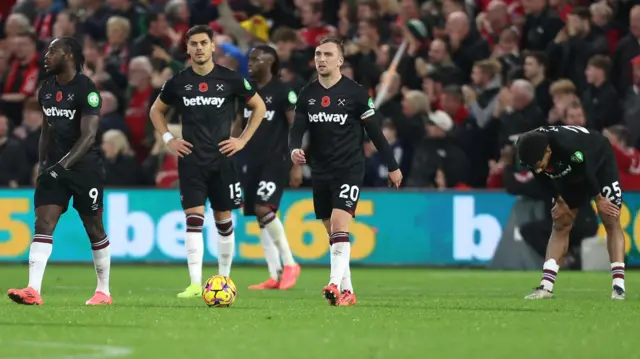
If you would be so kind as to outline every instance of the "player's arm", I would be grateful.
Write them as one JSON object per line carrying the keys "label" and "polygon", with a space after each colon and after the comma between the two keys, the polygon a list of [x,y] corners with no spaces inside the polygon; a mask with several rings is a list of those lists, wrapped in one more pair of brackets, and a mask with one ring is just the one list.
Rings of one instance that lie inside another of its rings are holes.
{"label": "player's arm", "polygon": [[249,118],[246,126],[238,138],[232,136],[232,137],[219,143],[220,151],[228,157],[230,157],[241,150],[251,138],[264,118],[266,111],[266,106],[260,95],[256,93],[255,89],[251,85],[245,78],[238,74],[233,84],[234,86],[234,92],[237,97],[246,101],[246,103],[252,110],[251,116]]}
{"label": "player's arm", "polygon": [[289,149],[292,162],[296,165],[306,163],[305,152],[301,149],[302,145],[303,137],[309,126],[307,110],[307,103],[304,98],[304,89],[303,89],[297,102],[294,111],[294,116],[290,130],[289,137]]}
{"label": "player's arm", "polygon": [[248,106],[252,108],[252,112],[249,118],[246,126],[238,138],[245,143],[249,141],[261,123],[264,118],[266,111],[266,106],[263,100],[259,94],[254,93],[251,97],[247,102]]}
{"label": "player's arm", "polygon": [[[362,122],[369,137],[378,151],[381,155],[388,169],[390,175],[390,179],[396,187],[398,187],[402,178],[397,162],[389,144],[382,132],[382,128],[378,125],[381,121],[373,103],[373,100],[367,95],[365,90],[363,88],[357,99],[356,108]],[[399,178],[392,178],[394,172],[398,171]]]}
{"label": "player's arm", "polygon": [[149,114],[150,119],[156,131],[158,131],[162,136],[163,140],[171,150],[175,152],[178,156],[182,157],[191,153],[190,148],[194,146],[180,138],[175,138],[170,132],[167,125],[166,114],[169,111],[171,102],[178,96],[173,92],[174,84],[174,78],[169,78],[162,87],[160,93],[152,105]]}
{"label": "player's arm", "polygon": [[[302,168],[300,164],[293,163],[290,173],[290,185],[295,188],[299,187],[301,185],[303,176],[302,172]],[[293,106],[289,110],[289,107],[285,112],[285,117],[290,127],[293,125],[295,118],[295,112]],[[291,91],[289,97],[289,102],[291,102],[294,106],[296,101],[292,102],[291,94],[296,97],[295,92]]]}
{"label": "player's arm", "polygon": [[83,104],[82,109],[82,116],[80,120],[80,136],[68,154],[63,157],[59,163],[64,169],[68,169],[74,166],[90,149],[94,145],[99,126],[100,113],[102,101],[98,91],[94,83],[89,81],[86,93],[86,98],[81,99]]}
{"label": "player's arm", "polygon": [[47,148],[49,147],[50,139],[50,126],[43,112],[43,119],[41,127],[41,134],[39,140],[39,145],[38,149],[39,157],[39,167],[38,172],[42,172],[46,168]]}
{"label": "player's arm", "polygon": [[242,129],[243,117],[240,113],[236,115],[236,120],[233,122],[231,130],[231,136],[236,138],[240,136],[242,133]]}

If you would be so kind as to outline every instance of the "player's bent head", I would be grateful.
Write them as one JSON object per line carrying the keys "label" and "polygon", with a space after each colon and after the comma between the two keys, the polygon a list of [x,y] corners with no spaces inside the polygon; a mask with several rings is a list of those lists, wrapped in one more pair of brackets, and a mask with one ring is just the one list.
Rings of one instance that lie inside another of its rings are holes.
{"label": "player's bent head", "polygon": [[213,36],[214,34],[213,29],[206,25],[196,25],[188,30],[185,36],[187,44],[187,52],[190,56],[192,61],[197,64],[201,65],[211,60],[215,46],[213,40]]}
{"label": "player's bent head", "polygon": [[252,49],[249,55],[249,74],[253,76],[264,76],[268,70],[272,76],[277,76],[280,68],[280,64],[278,55],[275,49],[268,45],[258,45]]}
{"label": "player's bent head", "polygon": [[85,61],[81,44],[74,37],[63,36],[55,39],[51,42],[45,56],[45,70],[49,73],[57,74],[69,69],[81,72]]}
{"label": "player's bent head", "polygon": [[535,170],[544,169],[546,166],[551,152],[549,146],[549,138],[542,132],[534,130],[521,135],[518,139],[517,144],[517,150],[518,156],[521,162],[530,168]]}
{"label": "player's bent head", "polygon": [[320,40],[319,44],[316,48],[315,53],[315,62],[317,71],[320,76],[330,76],[336,72],[338,72],[344,61],[344,50],[342,40],[336,37],[329,36]]}

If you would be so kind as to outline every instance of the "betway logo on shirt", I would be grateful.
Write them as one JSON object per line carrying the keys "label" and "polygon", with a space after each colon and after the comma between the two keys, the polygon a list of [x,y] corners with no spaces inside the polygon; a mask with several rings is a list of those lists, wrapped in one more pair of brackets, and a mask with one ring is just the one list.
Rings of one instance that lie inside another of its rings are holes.
{"label": "betway logo on shirt", "polygon": [[344,125],[347,119],[347,114],[330,114],[322,112],[315,114],[308,113],[310,123],[311,122],[330,122],[339,123],[340,125]]}
{"label": "betway logo on shirt", "polygon": [[[264,119],[265,119],[268,121],[272,121],[274,116],[275,111],[271,110],[267,110],[265,113]],[[252,112],[252,111],[245,108],[244,111],[244,118],[247,119],[251,116]]]}
{"label": "betway logo on shirt", "polygon": [[547,176],[553,179],[555,179],[563,177],[569,174],[572,170],[571,166],[570,165],[559,174],[553,174],[546,172],[544,172]]}
{"label": "betway logo on shirt", "polygon": [[215,106],[219,109],[224,103],[226,98],[212,97],[208,97],[198,96],[191,98],[183,97],[184,106]]}
{"label": "betway logo on shirt", "polygon": [[62,117],[70,119],[73,119],[75,115],[77,110],[64,109],[60,109],[56,107],[44,108],[43,106],[43,111],[46,117]]}

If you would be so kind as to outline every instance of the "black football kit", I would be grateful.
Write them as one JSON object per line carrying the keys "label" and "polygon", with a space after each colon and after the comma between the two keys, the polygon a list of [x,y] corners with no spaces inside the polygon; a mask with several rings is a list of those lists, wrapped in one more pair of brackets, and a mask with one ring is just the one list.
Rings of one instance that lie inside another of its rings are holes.
{"label": "black football kit", "polygon": [[218,143],[230,138],[231,126],[235,118],[236,98],[246,103],[255,93],[253,87],[241,74],[219,65],[215,65],[212,71],[205,75],[196,74],[192,68],[185,69],[168,80],[163,86],[159,96],[162,102],[176,109],[181,116],[182,138],[193,145],[192,152],[179,160],[178,166],[181,200],[183,209],[203,206],[208,198],[213,209],[217,211],[226,211],[242,207],[242,190],[234,165],[230,159],[220,152]]}
{"label": "black football kit", "polygon": [[300,149],[304,133],[309,130],[310,147],[306,152],[308,162],[311,166],[314,207],[317,219],[329,219],[334,208],[345,210],[355,217],[357,205],[365,171],[365,158],[363,147],[365,130],[380,153],[390,172],[397,170],[398,166],[388,143],[382,133],[374,104],[366,89],[344,75],[336,84],[329,88],[325,88],[316,80],[304,87],[297,99],[295,120],[291,130],[289,146],[290,150]]}
{"label": "black football kit", "polygon": [[[49,141],[42,167],[50,167],[58,162],[69,153],[81,136],[81,121],[84,116],[92,115],[99,116],[102,102],[96,86],[91,79],[79,72],[69,83],[63,84],[58,83],[54,77],[47,79],[43,84],[38,93],[38,100],[43,112],[44,118],[49,127]],[[95,142],[87,153],[77,162],[63,174],[52,173],[51,176],[62,176],[55,181],[49,181],[43,182],[43,178],[37,179],[34,202],[36,208],[45,205],[60,205],[66,212],[69,200],[73,196],[73,206],[81,215],[93,215],[99,213],[103,207],[103,194],[105,177],[103,164]]]}
{"label": "black football kit", "polygon": [[600,194],[619,207],[622,205],[622,192],[616,159],[610,142],[600,133],[591,131],[583,127],[565,125],[567,126],[546,126],[533,130],[545,133],[548,137],[551,154],[546,170],[535,176],[552,193],[554,197],[561,196],[571,209],[576,209],[587,203],[596,195]]}
{"label": "black football kit", "polygon": [[[288,177],[289,166],[287,145],[289,129],[286,113],[293,110],[298,96],[286,85],[274,77],[262,88],[256,89],[266,105],[266,112],[262,122],[242,152],[241,177],[244,194],[244,216],[255,216],[255,204],[265,205],[277,211]],[[241,108],[242,123],[244,128],[252,113],[252,109],[246,105]]]}

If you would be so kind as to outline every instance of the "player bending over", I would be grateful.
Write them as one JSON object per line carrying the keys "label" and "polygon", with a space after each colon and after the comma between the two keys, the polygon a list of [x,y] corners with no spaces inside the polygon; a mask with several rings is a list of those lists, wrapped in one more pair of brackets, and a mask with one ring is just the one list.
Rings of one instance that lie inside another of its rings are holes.
{"label": "player bending over", "polygon": [[553,298],[553,291],[559,267],[568,249],[570,232],[579,207],[588,202],[595,196],[598,213],[607,232],[607,246],[610,258],[613,281],[611,299],[625,299],[624,270],[624,239],[619,217],[622,198],[617,165],[613,150],[608,140],[599,133],[577,126],[546,126],[526,133],[519,138],[517,145],[520,159],[554,194],[555,205],[552,209],[553,227],[546,254],[541,284],[526,299],[542,299]]}
{"label": "player bending over", "polygon": [[[205,25],[196,25],[186,33],[187,50],[193,65],[169,79],[163,86],[150,111],[150,117],[154,126],[170,149],[179,155],[178,167],[181,203],[186,216],[186,240],[187,258],[191,284],[184,292],[177,295],[181,298],[200,297],[202,290],[202,267],[204,248],[202,229],[204,223],[205,203],[208,198],[214,211],[215,222],[218,232],[218,263],[219,275],[229,276],[234,252],[235,242],[231,215],[231,211],[242,206],[242,191],[234,165],[230,158],[244,147],[258,127],[265,113],[265,104],[249,83],[237,72],[213,63],[212,55],[216,47],[212,40],[213,30]],[[231,126],[235,116],[235,103],[236,97],[247,104],[254,110],[245,131],[237,138],[230,137]],[[181,115],[183,139],[173,137],[168,129],[164,114],[173,106]]]}
{"label": "player bending over", "polygon": [[[278,80],[279,62],[277,54],[271,46],[261,45],[250,51],[248,69],[253,84],[266,105],[265,117],[252,139],[243,150],[243,158],[241,178],[245,196],[244,216],[257,216],[260,228],[260,240],[263,246],[270,277],[267,281],[248,287],[253,290],[274,289],[288,289],[294,286],[301,269],[293,258],[282,223],[276,215],[288,176],[289,162],[287,144],[289,125],[293,123],[295,105],[297,96],[290,88]],[[251,108],[245,105],[241,109],[241,114],[234,124],[234,136],[239,135],[243,124],[252,114]],[[298,187],[302,179],[301,165],[294,165],[290,174],[292,187]]]}
{"label": "player bending over", "polygon": [[374,105],[365,88],[339,73],[344,60],[341,40],[331,37],[322,39],[315,51],[315,62],[318,78],[303,88],[297,101],[295,120],[290,133],[291,160],[296,164],[307,163],[306,154],[301,148],[303,134],[308,130],[310,138],[309,161],[312,171],[313,202],[316,218],[322,220],[329,235],[331,268],[329,284],[322,291],[330,305],[350,306],[356,304],[356,297],[353,290],[349,265],[350,257],[350,242],[349,229],[352,219],[355,215],[364,173],[365,159],[363,149],[364,129],[383,156],[389,170],[389,182],[397,188],[401,184],[402,176],[389,145],[381,131]]}
{"label": "player bending over", "polygon": [[7,294],[15,303],[31,305],[42,305],[41,287],[46,264],[52,252],[53,234],[60,217],[67,210],[70,197],[73,197],[73,206],[79,214],[90,241],[98,284],[94,296],[86,302],[87,306],[112,304],[109,288],[110,259],[109,242],[105,233],[102,220],[104,171],[95,141],[98,128],[101,99],[95,84],[86,76],[81,73],[84,60],[80,44],[72,37],[62,37],[54,40],[49,46],[44,62],[46,73],[54,75],[44,82],[38,93],[38,99],[44,114],[39,145],[40,174],[37,179],[34,201],[36,218],[34,235],[29,254],[29,283],[26,289],[10,289]]}

